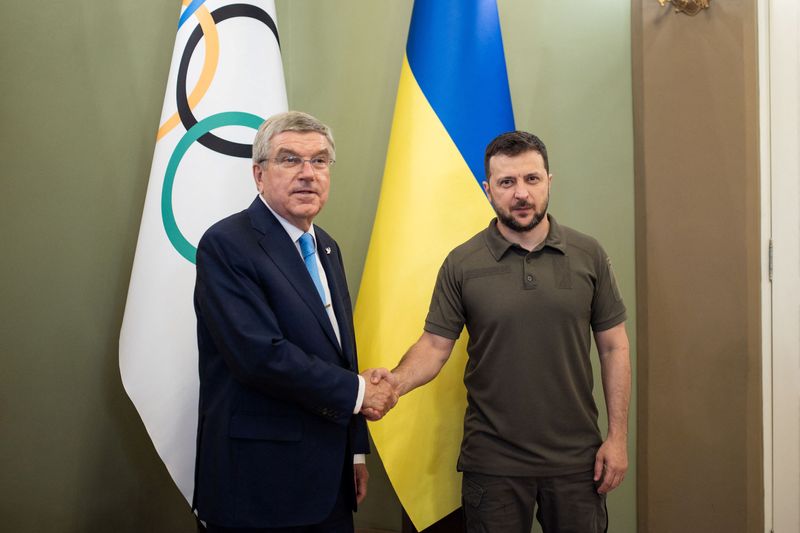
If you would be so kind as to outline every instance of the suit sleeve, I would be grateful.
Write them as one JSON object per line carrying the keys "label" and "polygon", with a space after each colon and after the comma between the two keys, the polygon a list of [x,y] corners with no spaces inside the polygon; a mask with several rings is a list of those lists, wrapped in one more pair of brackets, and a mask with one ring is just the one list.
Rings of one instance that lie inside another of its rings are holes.
{"label": "suit sleeve", "polygon": [[350,427],[350,441],[352,444],[352,452],[355,454],[369,454],[370,450],[366,420],[363,415],[360,414],[353,417]]}
{"label": "suit sleeve", "polygon": [[355,373],[299,347],[284,336],[275,313],[262,290],[256,270],[248,256],[228,238],[208,232],[202,239],[197,251],[197,279],[195,291],[195,303],[199,321],[206,327],[213,342],[215,351],[220,353],[230,371],[237,380],[270,396],[298,404],[311,411],[338,424],[346,425],[350,424],[358,388],[357,377]]}
{"label": "suit sleeve", "polygon": [[[348,321],[347,325],[354,352],[355,367],[359,369],[355,338],[352,325],[353,321],[350,295],[346,278],[344,265],[338,244],[332,239],[330,239],[331,243],[336,249],[336,256],[338,260],[338,265],[344,281],[343,286],[340,287],[342,291],[342,296],[346,314],[344,320]],[[357,414],[352,419],[350,426],[350,441],[352,444],[352,450],[354,454],[369,454],[370,452],[368,433],[366,419],[362,414]],[[325,239],[330,238],[325,234]]]}

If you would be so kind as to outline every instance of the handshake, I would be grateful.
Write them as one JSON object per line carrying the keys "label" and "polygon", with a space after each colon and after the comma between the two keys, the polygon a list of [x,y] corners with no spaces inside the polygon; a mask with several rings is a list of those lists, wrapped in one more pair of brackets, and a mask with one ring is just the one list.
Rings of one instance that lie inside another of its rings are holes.
{"label": "handshake", "polygon": [[397,375],[384,368],[378,368],[366,370],[360,374],[364,378],[366,385],[364,397],[362,404],[361,412],[369,421],[376,421],[381,419],[392,408],[396,405],[400,395],[400,383]]}

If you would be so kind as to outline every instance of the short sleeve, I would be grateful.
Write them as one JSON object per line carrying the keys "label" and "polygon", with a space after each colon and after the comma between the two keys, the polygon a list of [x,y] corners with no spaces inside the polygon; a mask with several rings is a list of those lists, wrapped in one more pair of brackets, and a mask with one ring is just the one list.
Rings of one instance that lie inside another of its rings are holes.
{"label": "short sleeve", "polygon": [[447,338],[455,340],[459,337],[465,322],[465,315],[461,292],[462,284],[458,269],[454,266],[449,255],[441,267],[438,274],[425,323],[425,331]]}
{"label": "short sleeve", "polygon": [[617,284],[611,260],[602,248],[599,248],[596,264],[597,272],[595,291],[592,303],[591,318],[591,326],[594,331],[604,331],[621,323],[626,320],[626,309]]}

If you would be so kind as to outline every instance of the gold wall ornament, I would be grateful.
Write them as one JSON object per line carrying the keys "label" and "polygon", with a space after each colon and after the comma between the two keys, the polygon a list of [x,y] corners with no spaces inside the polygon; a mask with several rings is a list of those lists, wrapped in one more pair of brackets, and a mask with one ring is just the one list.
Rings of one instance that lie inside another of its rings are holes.
{"label": "gold wall ornament", "polygon": [[694,16],[703,9],[709,9],[711,0],[658,0],[662,7],[663,6],[669,3],[675,8],[676,13],[681,12]]}

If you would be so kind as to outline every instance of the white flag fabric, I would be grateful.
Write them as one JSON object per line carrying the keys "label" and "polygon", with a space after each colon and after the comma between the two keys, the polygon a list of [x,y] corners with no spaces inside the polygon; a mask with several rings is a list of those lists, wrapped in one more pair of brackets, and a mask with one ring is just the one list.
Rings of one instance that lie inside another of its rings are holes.
{"label": "white flag fabric", "polygon": [[255,130],[268,116],[288,110],[273,1],[232,2],[208,0],[183,0],[167,87],[146,196],[120,337],[120,369],[124,387],[135,405],[158,452],[183,495],[190,502],[193,494],[198,398],[198,357],[193,299],[196,243],[211,223],[247,207],[256,193],[252,177],[250,157]]}

